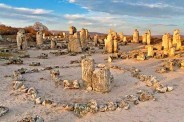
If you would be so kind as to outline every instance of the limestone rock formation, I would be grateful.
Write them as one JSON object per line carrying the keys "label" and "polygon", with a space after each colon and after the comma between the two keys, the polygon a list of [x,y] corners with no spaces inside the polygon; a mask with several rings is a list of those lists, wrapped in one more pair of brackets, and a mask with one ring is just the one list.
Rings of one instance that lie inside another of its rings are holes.
{"label": "limestone rock formation", "polygon": [[82,71],[82,79],[84,82],[84,84],[86,88],[91,87],[92,87],[92,77],[94,69],[95,69],[94,64],[94,59],[88,58],[84,58],[86,59],[83,59],[81,63]]}
{"label": "limestone rock formation", "polygon": [[150,45],[148,47],[148,52],[147,56],[149,57],[153,57],[154,55],[153,47],[154,46]]}
{"label": "limestone rock formation", "polygon": [[87,47],[87,38],[86,31],[83,27],[80,32],[80,39],[81,45],[83,49]]}
{"label": "limestone rock formation", "polygon": [[42,31],[38,31],[36,34],[36,40],[37,46],[39,46],[43,44],[43,32]]}
{"label": "limestone rock formation", "polygon": [[82,52],[81,44],[78,36],[77,29],[73,26],[72,25],[69,29],[69,35],[70,33],[69,37],[68,50],[70,52],[78,53]]}
{"label": "limestone rock formation", "polygon": [[133,34],[133,42],[135,43],[139,43],[139,32],[136,28]]}
{"label": "limestone rock formation", "polygon": [[25,30],[23,29],[22,29],[18,31],[16,39],[17,41],[17,46],[19,50],[23,50],[27,49],[27,45],[28,47],[27,43],[27,39],[25,34]]}
{"label": "limestone rock formation", "polygon": [[111,89],[111,77],[110,79],[111,74],[109,68],[104,68],[100,69],[96,69],[93,73],[92,80],[92,86],[94,91],[105,93],[105,92],[109,92]]}
{"label": "limestone rock formation", "polygon": [[117,53],[118,51],[118,47],[117,34],[116,32],[113,32],[109,31],[112,32],[108,34],[107,39],[105,39],[105,51],[108,53]]}
{"label": "limestone rock formation", "polygon": [[51,49],[55,49],[57,46],[57,42],[56,38],[52,38],[54,39],[51,39]]}

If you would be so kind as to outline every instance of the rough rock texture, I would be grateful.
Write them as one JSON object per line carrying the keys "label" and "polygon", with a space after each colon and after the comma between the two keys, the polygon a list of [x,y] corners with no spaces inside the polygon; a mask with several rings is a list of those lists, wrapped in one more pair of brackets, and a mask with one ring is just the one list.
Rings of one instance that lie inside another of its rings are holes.
{"label": "rough rock texture", "polygon": [[139,32],[136,28],[133,34],[133,41],[134,43],[138,43],[139,41]]}
{"label": "rough rock texture", "polygon": [[89,34],[87,29],[82,28],[80,32],[80,40],[83,51],[84,50],[88,47],[87,46],[88,42]]}
{"label": "rough rock texture", "polygon": [[42,31],[38,31],[36,34],[36,40],[37,46],[39,46],[43,44],[43,32]]}
{"label": "rough rock texture", "polygon": [[68,51],[71,52],[78,53],[82,52],[81,44],[78,36],[77,29],[73,26],[71,26],[69,30],[70,35],[69,36]]}
{"label": "rough rock texture", "polygon": [[105,93],[105,92],[109,92],[111,89],[111,80],[110,75],[111,77],[110,69],[105,67],[105,68],[100,69],[96,69],[93,73],[92,80],[92,87],[94,91]]}
{"label": "rough rock texture", "polygon": [[150,45],[148,47],[148,52],[147,56],[149,57],[153,57],[154,55],[153,47],[154,46]]}
{"label": "rough rock texture", "polygon": [[51,41],[51,49],[53,49],[57,48],[57,41],[54,37]]}
{"label": "rough rock texture", "polygon": [[82,71],[82,79],[84,82],[84,84],[86,88],[91,87],[92,87],[92,77],[95,66],[94,68],[94,59],[88,58],[84,58],[86,59],[83,59],[81,63]]}
{"label": "rough rock texture", "polygon": [[18,31],[17,34],[16,41],[17,39],[17,48],[20,50],[26,50],[28,45],[27,44],[27,39],[25,34],[25,30],[23,29],[22,29]]}

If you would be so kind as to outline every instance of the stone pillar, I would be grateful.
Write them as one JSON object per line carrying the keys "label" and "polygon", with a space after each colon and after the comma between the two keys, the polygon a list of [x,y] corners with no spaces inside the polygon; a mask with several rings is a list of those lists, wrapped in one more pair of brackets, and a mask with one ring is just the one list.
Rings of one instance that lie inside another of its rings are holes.
{"label": "stone pillar", "polygon": [[79,38],[77,31],[77,29],[73,26],[72,25],[69,29],[69,33],[70,33],[69,37],[68,50],[70,52],[78,53],[82,52],[81,44]]}
{"label": "stone pillar", "polygon": [[86,28],[85,30],[86,34],[86,42],[89,38],[89,32]]}
{"label": "stone pillar", "polygon": [[164,34],[162,38],[162,46],[164,49],[165,50],[169,50],[170,46],[171,47],[170,43],[169,43],[171,38],[169,33],[165,34]]}
{"label": "stone pillar", "polygon": [[36,40],[37,46],[39,46],[43,44],[43,32],[42,31],[38,31],[36,34]]}
{"label": "stone pillar", "polygon": [[127,42],[127,37],[124,36],[123,41],[123,42]]}
{"label": "stone pillar", "polygon": [[111,89],[111,77],[110,79],[111,74],[109,68],[106,68],[106,67],[102,69],[97,69],[93,72],[92,79],[93,83],[92,81],[92,87],[94,91],[105,93],[105,92],[109,92]]}
{"label": "stone pillar", "polygon": [[139,43],[139,32],[136,28],[133,34],[133,42],[135,43]]}
{"label": "stone pillar", "polygon": [[169,56],[175,56],[175,47],[172,47],[170,50]]}
{"label": "stone pillar", "polygon": [[80,32],[80,40],[82,48],[82,49],[86,49],[87,47],[87,38],[86,31],[83,27]]}
{"label": "stone pillar", "polygon": [[146,33],[142,35],[142,42],[143,44],[147,44],[147,33]]}
{"label": "stone pillar", "polygon": [[23,50],[27,49],[27,39],[25,34],[25,30],[23,29],[22,29],[18,31],[17,34],[16,38],[17,42],[17,47],[19,50]]}
{"label": "stone pillar", "polygon": [[112,35],[110,34],[108,34],[107,39],[105,41],[105,51],[108,53],[113,53],[113,42]]}
{"label": "stone pillar", "polygon": [[147,45],[150,45],[151,43],[151,33],[150,29],[147,33]]}
{"label": "stone pillar", "polygon": [[97,33],[94,37],[94,45],[97,46],[98,42],[98,37]]}
{"label": "stone pillar", "polygon": [[55,49],[57,46],[57,41],[54,37],[51,41],[51,49]]}
{"label": "stone pillar", "polygon": [[113,46],[114,45],[113,49],[115,50],[112,52],[117,53],[118,53],[118,42],[115,38]]}
{"label": "stone pillar", "polygon": [[175,31],[174,29],[173,38],[173,45],[176,45],[177,44],[178,36],[180,33],[180,32],[177,28]]}
{"label": "stone pillar", "polygon": [[147,56],[149,57],[153,57],[154,55],[153,47],[154,46],[150,45],[148,47],[148,52]]}
{"label": "stone pillar", "polygon": [[92,89],[92,78],[93,72],[95,68],[94,64],[94,60],[90,58],[86,58],[84,59],[83,59],[81,63],[82,71],[82,79],[84,82],[84,84],[86,88],[87,89],[91,87]]}

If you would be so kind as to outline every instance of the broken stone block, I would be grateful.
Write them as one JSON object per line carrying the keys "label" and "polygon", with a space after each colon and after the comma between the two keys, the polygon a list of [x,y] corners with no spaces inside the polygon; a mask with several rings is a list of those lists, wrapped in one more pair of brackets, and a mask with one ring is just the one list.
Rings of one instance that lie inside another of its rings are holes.
{"label": "broken stone block", "polygon": [[89,108],[89,112],[94,113],[98,112],[98,106],[96,100],[90,100],[87,105]]}
{"label": "broken stone block", "polygon": [[100,112],[104,112],[107,111],[108,107],[107,105],[101,104],[103,105],[99,105],[99,110]]}
{"label": "broken stone block", "polygon": [[30,66],[40,66],[41,65],[40,62],[32,62],[32,63],[28,65]]}
{"label": "broken stone block", "polygon": [[110,111],[115,111],[116,110],[118,106],[117,103],[113,102],[108,102],[107,105],[107,110]]}
{"label": "broken stone block", "polygon": [[155,99],[154,98],[154,96],[148,92],[144,91],[140,93],[139,98],[138,96],[139,101],[143,102],[151,100]]}
{"label": "broken stone block", "polygon": [[13,57],[11,58],[10,58],[6,64],[8,65],[13,64],[23,64],[23,60],[21,58],[17,58]]}
{"label": "broken stone block", "polygon": [[19,121],[16,122],[44,122],[44,119],[42,117],[36,116],[34,117],[26,117]]}
{"label": "broken stone block", "polygon": [[87,104],[77,104],[77,102],[74,106],[74,112],[79,118],[80,116],[80,118],[85,116],[89,111],[89,106],[88,108]]}
{"label": "broken stone block", "polygon": [[54,69],[50,71],[51,79],[54,80],[59,77],[60,74],[59,69]]}
{"label": "broken stone block", "polygon": [[49,100],[44,100],[42,103],[43,106],[49,106],[53,104],[53,101]]}
{"label": "broken stone block", "polygon": [[22,87],[20,86],[23,86],[23,82],[19,81],[14,81],[13,84],[13,89],[15,90],[17,90]]}
{"label": "broken stone block", "polygon": [[39,97],[35,99],[35,103],[38,104],[42,104],[43,101],[41,97]]}
{"label": "broken stone block", "polygon": [[121,101],[117,103],[119,104],[117,104],[119,108],[128,108],[129,105],[128,102],[124,101],[126,100],[121,100]]}
{"label": "broken stone block", "polygon": [[78,80],[72,80],[74,81],[70,80],[63,80],[63,85],[65,89],[79,89],[80,88],[80,84],[79,84]]}
{"label": "broken stone block", "polygon": [[39,56],[36,58],[43,59],[48,59],[48,54],[44,53],[41,53],[40,56]]}
{"label": "broken stone block", "polygon": [[4,116],[5,114],[9,112],[9,108],[2,106],[0,106],[0,117]]}
{"label": "broken stone block", "polygon": [[96,69],[93,73],[92,78],[92,87],[94,91],[105,93],[105,92],[109,92],[111,89],[111,79],[110,75],[111,77],[110,69],[105,67],[105,68],[100,69]]}
{"label": "broken stone block", "polygon": [[84,85],[86,88],[91,87],[92,87],[92,78],[93,72],[95,68],[94,63],[94,59],[88,58],[86,58],[81,61],[82,73],[82,80],[84,81]]}
{"label": "broken stone block", "polygon": [[153,46],[149,45],[148,48],[148,52],[147,56],[149,57],[153,57],[154,55]]}

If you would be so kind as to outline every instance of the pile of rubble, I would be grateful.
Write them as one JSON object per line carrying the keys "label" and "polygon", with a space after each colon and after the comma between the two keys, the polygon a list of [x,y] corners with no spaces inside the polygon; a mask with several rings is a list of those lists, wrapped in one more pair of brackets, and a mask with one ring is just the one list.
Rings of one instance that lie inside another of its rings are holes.
{"label": "pile of rubble", "polygon": [[7,112],[8,114],[9,108],[2,106],[0,106],[0,117],[4,116]]}
{"label": "pile of rubble", "polygon": [[137,94],[138,95],[127,95],[120,100],[119,100],[115,102],[110,101],[105,104],[98,104],[96,100],[90,100],[89,102],[85,103],[80,103],[68,104],[64,104],[63,106],[65,110],[72,111],[74,112],[76,116],[81,117],[85,116],[88,113],[93,113],[93,114],[98,112],[102,112],[115,111],[117,109],[122,109],[126,110],[130,109],[130,105],[137,105],[141,102],[143,102],[151,100],[155,100],[154,95],[146,91],[144,91],[140,90]]}
{"label": "pile of rubble", "polygon": [[178,68],[184,67],[184,60],[178,59],[174,59],[170,60],[165,60],[163,65],[155,70],[157,71],[155,72],[160,73],[166,73],[172,71],[173,71]]}
{"label": "pile of rubble", "polygon": [[169,92],[173,90],[173,87],[167,86],[162,85],[159,81],[160,80],[155,79],[157,78],[153,76],[148,76],[140,73],[140,70],[139,70],[135,68],[134,67],[131,71],[132,76],[138,79],[146,84],[146,86],[151,87],[152,87],[154,91],[156,91],[160,93],[164,93]]}
{"label": "pile of rubble", "polygon": [[42,53],[36,58],[43,59],[48,59],[48,54],[44,53]]}
{"label": "pile of rubble", "polygon": [[20,64],[18,65],[23,64],[23,60],[21,58],[11,57],[13,58],[9,58],[9,59],[6,63],[7,65],[14,64]]}
{"label": "pile of rubble", "polygon": [[36,116],[34,117],[26,117],[19,121],[17,122],[44,122],[44,119],[42,117]]}

